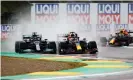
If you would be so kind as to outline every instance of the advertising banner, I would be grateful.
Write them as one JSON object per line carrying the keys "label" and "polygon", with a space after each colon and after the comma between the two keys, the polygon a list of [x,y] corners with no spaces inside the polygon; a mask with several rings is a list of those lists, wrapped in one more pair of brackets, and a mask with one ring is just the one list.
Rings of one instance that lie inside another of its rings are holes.
{"label": "advertising banner", "polygon": [[114,32],[115,30],[116,32],[120,30],[121,29],[125,29],[129,30],[128,24],[115,24],[114,28],[115,26],[114,30],[115,28]]}
{"label": "advertising banner", "polygon": [[108,24],[97,24],[97,28],[96,29],[98,30],[95,30],[101,32],[106,31],[110,31],[110,26],[112,25]]}
{"label": "advertising banner", "polygon": [[4,41],[2,40],[7,40],[9,37],[11,33],[15,31],[15,29],[14,25],[5,24],[1,24],[1,40]]}
{"label": "advertising banner", "polygon": [[90,18],[90,4],[88,3],[67,3],[67,23],[70,24],[76,24],[78,27],[80,31],[89,31],[87,32],[91,31]]}
{"label": "advertising banner", "polygon": [[[93,32],[100,35],[108,35],[113,33],[116,31],[117,31],[122,28],[129,29],[133,29],[133,3],[85,3],[83,2],[79,3],[74,2],[70,3],[35,3],[34,7],[32,7],[32,13],[31,13],[34,18],[33,19],[33,24],[35,19],[36,22],[44,22],[42,23],[46,25],[45,26],[51,27],[49,26],[56,27],[57,31],[59,29],[65,29],[61,31],[63,31],[68,30],[66,31],[74,30],[80,32],[90,32],[88,33],[82,33],[85,34],[89,34],[92,32]],[[47,24],[53,24],[54,21],[57,25],[49,25]],[[57,24],[57,20],[59,23]],[[59,19],[60,21],[58,21]],[[74,29],[73,27],[74,25]],[[62,27],[64,28],[61,28]]]}
{"label": "advertising banner", "polygon": [[120,24],[120,4],[118,3],[99,3],[98,6],[98,24],[112,24],[113,23]]}
{"label": "advertising banner", "polygon": [[133,24],[133,3],[129,3],[128,6],[128,24]]}
{"label": "advertising banner", "polygon": [[35,4],[35,22],[38,23],[43,22],[41,23],[53,22],[57,21],[57,19],[59,12],[59,4],[57,3],[39,3]]}

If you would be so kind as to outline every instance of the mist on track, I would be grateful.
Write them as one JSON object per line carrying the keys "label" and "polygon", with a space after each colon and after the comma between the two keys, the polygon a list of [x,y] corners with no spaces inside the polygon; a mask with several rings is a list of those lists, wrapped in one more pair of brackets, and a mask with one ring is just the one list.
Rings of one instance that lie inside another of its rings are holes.
{"label": "mist on track", "polygon": [[8,39],[9,40],[4,41],[3,45],[2,46],[2,51],[7,51],[7,52],[11,51],[14,52],[15,46],[15,42],[18,41],[22,41],[22,35],[32,35],[32,32],[38,32],[36,33],[41,34],[43,39],[48,39],[50,41],[57,41],[57,35],[59,34],[61,35],[66,34],[70,32],[74,32],[78,33],[79,36],[81,40],[84,38],[85,38],[89,41],[87,42],[94,40],[98,42],[98,38],[100,34],[98,36],[96,33],[95,26],[97,24],[91,24],[91,29],[92,27],[91,31],[83,31],[87,28],[83,28],[81,25],[73,23],[74,24],[70,23],[70,25],[67,21],[67,17],[65,15],[63,18],[58,16],[57,20],[53,21],[50,21],[46,23],[44,21],[40,21],[37,23],[31,22],[25,19],[30,16],[26,15],[28,14],[23,15],[25,16],[19,17],[18,23],[19,24],[15,25],[15,31],[12,33],[10,35]]}

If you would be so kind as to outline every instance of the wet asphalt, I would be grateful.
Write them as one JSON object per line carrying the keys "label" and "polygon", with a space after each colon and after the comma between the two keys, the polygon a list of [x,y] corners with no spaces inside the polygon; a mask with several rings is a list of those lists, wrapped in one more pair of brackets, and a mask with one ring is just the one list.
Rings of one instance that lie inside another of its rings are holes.
{"label": "wet asphalt", "polygon": [[[133,63],[133,44],[128,47],[107,47],[109,46],[104,47],[98,46],[99,50],[98,57],[101,58],[106,58],[117,59],[124,60],[128,62]],[[130,72],[123,74],[112,75],[108,76],[104,76],[100,77],[101,76],[96,77],[98,76],[93,77],[80,79],[75,79],[78,80],[133,80],[133,71],[131,72]],[[7,51],[9,46],[1,46],[2,51]],[[89,57],[89,55],[83,54],[84,55],[78,54],[79,55],[85,57]],[[77,56],[77,54],[76,54],[68,54],[66,55]],[[48,54],[41,54],[44,55],[50,55]],[[13,51],[11,50],[13,49],[9,50],[9,51]],[[51,55],[53,55],[52,53]]]}
{"label": "wet asphalt", "polygon": [[[133,63],[133,45],[128,46],[130,47],[99,47],[99,50],[98,57],[105,58],[117,59],[124,60],[128,62],[129,62]],[[127,73],[120,74],[114,75],[105,76],[99,77],[101,76],[97,77],[88,78],[78,79],[81,80],[133,80],[133,73],[133,69],[131,69],[132,71]]]}

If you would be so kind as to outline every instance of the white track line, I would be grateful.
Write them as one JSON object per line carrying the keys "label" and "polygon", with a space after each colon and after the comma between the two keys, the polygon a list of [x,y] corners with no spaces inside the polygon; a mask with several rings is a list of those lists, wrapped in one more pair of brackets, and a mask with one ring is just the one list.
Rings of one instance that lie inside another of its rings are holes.
{"label": "white track line", "polygon": [[64,80],[62,79],[68,79],[66,80],[70,79],[68,80],[75,78],[79,78],[84,77],[88,78],[93,77],[103,77],[111,75],[119,75],[128,73],[133,72],[133,68],[132,70],[124,71],[115,72],[107,73],[95,74],[81,75],[75,76],[71,76],[57,77],[46,78],[42,78],[30,79],[20,79],[23,80],[53,80],[57,79],[56,80],[60,79]]}
{"label": "white track line", "polygon": [[119,59],[107,58],[100,57],[96,58],[88,57],[79,57],[79,59],[88,59],[101,60],[119,60],[123,61],[123,59]]}

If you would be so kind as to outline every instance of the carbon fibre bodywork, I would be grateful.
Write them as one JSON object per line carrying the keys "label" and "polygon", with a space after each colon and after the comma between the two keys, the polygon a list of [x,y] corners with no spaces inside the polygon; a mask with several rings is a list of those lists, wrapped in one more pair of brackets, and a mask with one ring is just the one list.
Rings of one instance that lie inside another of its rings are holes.
{"label": "carbon fibre bodywork", "polygon": [[[88,53],[86,52],[94,54],[98,52],[97,43],[94,41],[87,42],[86,40],[79,40],[79,38],[77,34],[78,33],[72,32],[71,32],[67,35],[61,37],[67,38],[65,41],[59,42],[59,52],[60,54],[71,53]],[[69,37],[71,34],[71,39],[69,39]]]}
{"label": "carbon fibre bodywork", "polygon": [[103,44],[107,44],[108,42],[108,45],[113,46],[129,46],[129,44],[133,43],[133,36],[130,35],[130,33],[133,33],[133,32],[129,32],[129,35],[119,35],[111,36],[108,40],[106,37],[102,37],[100,38],[100,42]]}
{"label": "carbon fibre bodywork", "polygon": [[23,35],[23,40],[21,41],[16,41],[15,44],[15,52],[18,53],[23,53],[25,49],[26,50],[29,49],[33,51],[31,52],[44,52],[48,51],[48,48],[50,52],[56,53],[56,43],[53,41],[47,41],[47,39],[43,40],[42,41],[42,36],[40,35],[30,35],[32,36]]}

